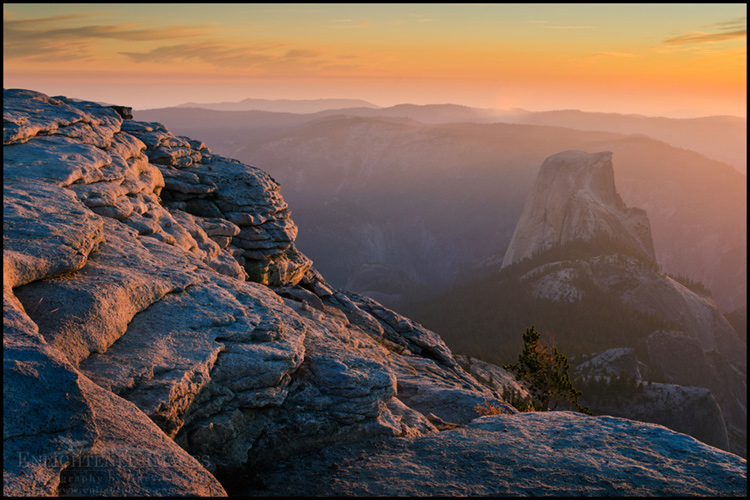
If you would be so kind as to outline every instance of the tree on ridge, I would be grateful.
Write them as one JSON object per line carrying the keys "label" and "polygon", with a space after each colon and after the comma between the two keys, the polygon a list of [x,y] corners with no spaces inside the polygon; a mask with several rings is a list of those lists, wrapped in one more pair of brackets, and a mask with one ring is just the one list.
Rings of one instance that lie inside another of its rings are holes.
{"label": "tree on ridge", "polygon": [[577,402],[581,392],[574,388],[568,374],[569,364],[566,356],[559,352],[552,339],[549,344],[545,344],[540,341],[540,335],[532,325],[523,335],[523,349],[516,363],[503,365],[503,368],[513,373],[519,381],[525,382],[533,398],[533,409],[539,411],[546,411],[555,410],[560,403],[566,402],[572,405],[579,412],[591,414],[587,407],[583,407]]}

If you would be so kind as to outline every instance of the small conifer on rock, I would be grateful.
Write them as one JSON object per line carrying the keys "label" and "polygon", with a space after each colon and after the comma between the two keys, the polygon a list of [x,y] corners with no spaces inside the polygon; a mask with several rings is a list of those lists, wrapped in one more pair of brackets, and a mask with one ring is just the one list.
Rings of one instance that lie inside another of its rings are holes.
{"label": "small conifer on rock", "polygon": [[568,374],[569,364],[566,356],[559,352],[556,346],[552,342],[548,345],[541,342],[539,333],[533,326],[527,329],[523,336],[523,349],[516,363],[504,365],[503,368],[513,373],[519,381],[525,382],[533,398],[533,409],[540,411],[555,410],[560,402],[566,402],[570,404],[579,412],[591,414],[587,407],[583,407],[577,402],[581,392],[574,388]]}

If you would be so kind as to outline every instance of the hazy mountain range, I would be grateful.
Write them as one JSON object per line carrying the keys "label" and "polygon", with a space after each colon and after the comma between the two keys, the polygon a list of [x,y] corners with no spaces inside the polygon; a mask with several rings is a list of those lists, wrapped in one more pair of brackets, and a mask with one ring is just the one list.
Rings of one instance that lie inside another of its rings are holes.
{"label": "hazy mountain range", "polygon": [[[738,171],[745,162],[746,120],[730,117],[714,117],[686,120],[572,111],[537,113],[514,110],[501,113],[455,105],[401,105],[392,107],[335,109],[306,114],[173,108],[134,112],[137,119],[163,122],[177,133],[201,138],[213,149],[269,171],[280,183],[300,228],[298,244],[333,284],[363,292],[396,306],[405,296],[414,297],[445,288],[481,272],[483,264],[501,260],[539,166],[546,157],[564,150],[613,151],[618,188],[626,204],[646,210],[651,220],[655,249],[660,265],[669,273],[686,275],[707,285],[723,311],[732,311],[746,302],[746,177]],[[726,157],[741,158],[735,168],[708,155],[710,151],[725,151]],[[570,122],[570,126],[539,125],[545,122]],[[716,135],[717,123],[723,123],[728,131]],[[688,141],[693,150],[682,149]]]}
{"label": "hazy mountain range", "polygon": [[573,110],[524,113],[503,120],[508,122],[559,126],[579,129],[615,132],[625,134],[640,134],[680,148],[695,151],[713,159],[719,160],[732,166],[742,173],[747,173],[747,134],[746,119],[734,116],[716,116],[686,119],[679,119],[660,117],[648,117],[640,115],[627,115],[611,113],[596,113]]}
{"label": "hazy mountain range", "polygon": [[191,102],[182,104],[177,108],[194,108],[227,111],[263,111],[300,114],[314,114],[318,117],[337,112],[359,116],[384,116],[412,118],[425,123],[475,122],[480,123],[501,122],[559,126],[583,130],[616,132],[626,134],[642,134],[678,147],[695,151],[729,164],[746,174],[747,127],[746,119],[735,116],[717,116],[683,119],[626,114],[564,110],[533,112],[517,108],[503,110],[475,108],[452,104],[440,104],[424,105],[402,104],[389,107],[380,107],[367,101],[354,99],[271,100],[250,98],[238,102],[198,103]]}
{"label": "hazy mountain range", "polygon": [[209,109],[224,111],[242,111],[253,110],[277,112],[304,113],[313,113],[321,111],[333,109],[362,107],[369,108],[377,108],[377,106],[367,101],[356,99],[324,99],[302,100],[280,99],[274,100],[249,98],[238,102],[197,103],[190,102],[179,105],[176,107],[183,107]]}

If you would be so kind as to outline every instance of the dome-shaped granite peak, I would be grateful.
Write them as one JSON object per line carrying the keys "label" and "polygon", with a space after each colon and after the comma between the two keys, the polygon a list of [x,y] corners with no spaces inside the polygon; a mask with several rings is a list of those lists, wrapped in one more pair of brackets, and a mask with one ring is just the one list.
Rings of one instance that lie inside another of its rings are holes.
{"label": "dome-shaped granite peak", "polygon": [[553,247],[563,245],[577,240],[590,241],[600,237],[612,239],[618,244],[638,251],[655,260],[655,256],[649,221],[645,212],[640,209],[626,207],[616,190],[611,152],[588,153],[572,150],[552,155],[543,162],[531,192],[527,199],[503,261],[505,267]]}

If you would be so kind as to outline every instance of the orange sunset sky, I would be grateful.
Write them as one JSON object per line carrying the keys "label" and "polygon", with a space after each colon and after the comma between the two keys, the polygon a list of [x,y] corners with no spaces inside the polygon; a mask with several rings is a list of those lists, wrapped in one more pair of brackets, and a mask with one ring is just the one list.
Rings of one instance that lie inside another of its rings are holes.
{"label": "orange sunset sky", "polygon": [[384,107],[404,103],[453,103],[484,108],[521,108],[529,110],[576,109],[662,116],[685,117],[725,114],[746,116],[746,4],[177,4],[10,4],[4,4],[4,88],[29,88],[49,94],[132,106],[137,109],[172,106],[190,101],[201,102],[238,101],[247,98],[284,99],[359,98]]}

